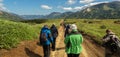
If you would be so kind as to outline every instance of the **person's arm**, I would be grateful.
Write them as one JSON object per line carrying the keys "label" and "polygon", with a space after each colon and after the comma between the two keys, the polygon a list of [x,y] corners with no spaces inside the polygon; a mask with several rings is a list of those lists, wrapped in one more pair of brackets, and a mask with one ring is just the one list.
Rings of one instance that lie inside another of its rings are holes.
{"label": "person's arm", "polygon": [[83,43],[83,37],[84,36],[80,35],[81,41],[79,42]]}
{"label": "person's arm", "polygon": [[39,38],[40,43],[41,41],[41,35],[42,31],[40,31]]}
{"label": "person's arm", "polygon": [[110,35],[105,35],[102,40],[104,42],[108,42],[106,41],[110,40],[111,35],[110,37]]}
{"label": "person's arm", "polygon": [[69,36],[66,36],[65,40],[64,41],[65,45],[67,46],[67,45],[70,40]]}
{"label": "person's arm", "polygon": [[116,42],[120,42],[120,41],[119,37],[115,35],[114,39],[115,37],[114,41]]}

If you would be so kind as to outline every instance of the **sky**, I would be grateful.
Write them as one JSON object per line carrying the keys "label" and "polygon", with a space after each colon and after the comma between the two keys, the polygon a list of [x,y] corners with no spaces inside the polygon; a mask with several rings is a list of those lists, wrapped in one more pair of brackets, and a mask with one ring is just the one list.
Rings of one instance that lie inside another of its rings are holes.
{"label": "sky", "polygon": [[0,0],[0,10],[1,10],[17,14],[22,15],[43,15],[50,14],[52,12],[62,12],[60,13],[68,11],[73,11],[74,12],[79,10],[83,8],[84,7],[95,5],[101,3],[107,3],[113,1],[120,1],[120,0]]}

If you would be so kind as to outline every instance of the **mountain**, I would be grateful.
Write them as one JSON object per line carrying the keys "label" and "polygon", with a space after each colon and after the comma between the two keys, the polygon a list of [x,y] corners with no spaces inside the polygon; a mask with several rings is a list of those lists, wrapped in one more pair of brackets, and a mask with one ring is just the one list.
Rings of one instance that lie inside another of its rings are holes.
{"label": "mountain", "polygon": [[58,12],[54,12],[50,14],[46,16],[44,16],[48,19],[57,19],[66,18],[66,16],[68,16],[74,12],[66,12],[62,13]]}
{"label": "mountain", "polygon": [[68,16],[74,12],[66,12],[62,13],[58,12],[53,12],[47,15],[21,15],[22,18],[27,19],[57,19],[66,18],[64,17]]}
{"label": "mountain", "polygon": [[65,12],[60,15],[61,18],[65,18],[73,13],[74,12]]}
{"label": "mountain", "polygon": [[20,16],[24,19],[35,19],[44,18],[46,16],[42,15],[22,15]]}
{"label": "mountain", "polygon": [[44,17],[46,18],[50,18],[48,19],[55,18],[60,18],[61,13],[59,12],[53,12],[48,15]]}
{"label": "mountain", "polygon": [[66,17],[67,18],[81,18],[85,19],[83,18],[87,19],[85,18],[90,19],[116,19],[120,18],[120,1],[113,1],[115,2],[103,3],[92,6],[86,8],[80,11],[78,11],[74,13],[73,13]]}
{"label": "mountain", "polygon": [[0,11],[0,19],[10,20],[14,21],[18,21],[23,20],[20,16],[16,14],[3,11]]}

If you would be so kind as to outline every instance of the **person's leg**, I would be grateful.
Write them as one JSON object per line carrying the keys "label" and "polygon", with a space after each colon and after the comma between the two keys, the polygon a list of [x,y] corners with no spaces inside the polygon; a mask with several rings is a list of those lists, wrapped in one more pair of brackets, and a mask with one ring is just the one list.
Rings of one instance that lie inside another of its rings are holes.
{"label": "person's leg", "polygon": [[72,57],[72,54],[67,54],[67,57]]}
{"label": "person's leg", "polygon": [[44,57],[50,57],[50,45],[44,45],[43,48],[44,53]]}
{"label": "person's leg", "polygon": [[55,50],[55,40],[57,39],[53,38],[52,49],[54,52]]}
{"label": "person's leg", "polygon": [[73,54],[73,57],[79,57],[79,54]]}
{"label": "person's leg", "polygon": [[48,45],[48,51],[47,49],[48,53],[48,57],[50,57],[50,45]]}
{"label": "person's leg", "polygon": [[46,45],[43,45],[43,47],[44,57],[46,57]]}
{"label": "person's leg", "polygon": [[112,54],[116,53],[117,51],[117,45],[113,44],[111,47],[111,50]]}
{"label": "person's leg", "polygon": [[111,57],[112,56],[111,53],[110,49],[107,47],[105,47],[105,57]]}

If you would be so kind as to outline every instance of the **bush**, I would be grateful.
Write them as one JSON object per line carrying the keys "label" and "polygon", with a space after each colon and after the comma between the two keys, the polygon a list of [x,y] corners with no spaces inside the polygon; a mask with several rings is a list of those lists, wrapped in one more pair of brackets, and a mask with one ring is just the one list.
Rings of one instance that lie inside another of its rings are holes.
{"label": "bush", "polygon": [[4,48],[8,49],[13,47],[17,47],[16,46],[20,41],[25,40],[29,40],[35,38],[37,38],[37,33],[36,33],[34,28],[31,26],[27,24],[22,23],[18,22],[20,23],[10,21],[0,20],[0,31],[1,29],[0,34],[0,48]]}
{"label": "bush", "polygon": [[120,20],[116,20],[118,21],[114,21],[114,23],[119,24],[120,24]]}
{"label": "bush", "polygon": [[108,28],[104,25],[100,26],[101,29],[105,29]]}

